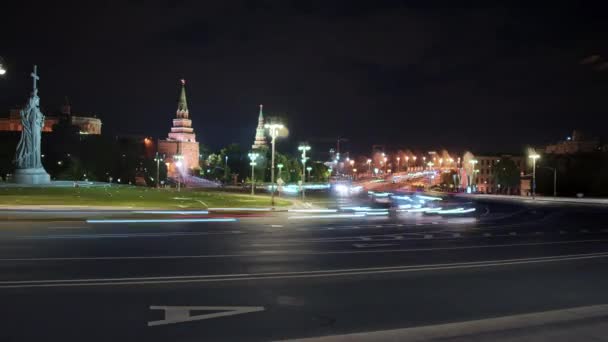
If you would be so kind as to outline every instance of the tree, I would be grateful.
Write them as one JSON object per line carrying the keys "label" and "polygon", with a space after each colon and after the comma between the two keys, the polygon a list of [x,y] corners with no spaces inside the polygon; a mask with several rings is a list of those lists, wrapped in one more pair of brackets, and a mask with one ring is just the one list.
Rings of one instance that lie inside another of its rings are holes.
{"label": "tree", "polygon": [[318,182],[326,182],[328,179],[328,168],[327,166],[320,162],[314,162],[310,165],[312,168],[311,173],[311,177],[312,177],[311,181]]}
{"label": "tree", "polygon": [[500,159],[496,165],[494,170],[495,174],[494,180],[495,184],[494,184],[498,191],[507,194],[511,194],[513,189],[517,188],[520,182],[520,171],[513,160],[505,157]]}

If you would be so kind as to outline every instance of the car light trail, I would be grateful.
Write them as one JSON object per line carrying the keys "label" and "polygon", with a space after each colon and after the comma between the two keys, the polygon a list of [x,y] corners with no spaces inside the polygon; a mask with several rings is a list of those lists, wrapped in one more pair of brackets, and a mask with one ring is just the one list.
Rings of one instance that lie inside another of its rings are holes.
{"label": "car light trail", "polygon": [[289,219],[319,219],[340,218],[358,218],[365,217],[365,214],[360,213],[362,214],[345,214],[325,215],[316,215],[296,216],[291,216],[287,218]]}
{"label": "car light trail", "polygon": [[116,223],[181,223],[204,222],[235,222],[239,220],[232,218],[214,218],[190,219],[184,218],[186,219],[91,219],[86,220],[87,223],[99,224]]}
{"label": "car light trail", "polygon": [[192,211],[162,211],[146,210],[144,211],[132,211],[132,213],[139,214],[180,214],[184,215],[195,214],[208,214],[208,210]]}
{"label": "car light trail", "polygon": [[208,211],[271,211],[274,209],[272,208],[209,208]]}
{"label": "car light trail", "polygon": [[336,213],[337,211],[337,209],[289,209],[288,212],[303,213]]}

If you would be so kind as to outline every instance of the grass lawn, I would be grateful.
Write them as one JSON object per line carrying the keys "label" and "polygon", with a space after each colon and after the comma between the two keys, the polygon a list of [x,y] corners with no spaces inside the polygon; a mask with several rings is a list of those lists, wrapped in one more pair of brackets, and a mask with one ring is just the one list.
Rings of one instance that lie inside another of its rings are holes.
{"label": "grass lawn", "polygon": [[[186,209],[202,209],[214,207],[268,207],[270,203],[270,196],[255,196],[223,192],[212,190],[208,191],[202,190],[185,190],[178,192],[173,189],[160,189],[137,187],[113,186],[111,187],[96,187],[62,188],[58,187],[40,188],[26,188],[10,187],[0,188],[0,205],[61,205],[84,206],[100,206],[149,208]],[[287,206],[293,203],[283,199],[276,199],[276,206]]]}

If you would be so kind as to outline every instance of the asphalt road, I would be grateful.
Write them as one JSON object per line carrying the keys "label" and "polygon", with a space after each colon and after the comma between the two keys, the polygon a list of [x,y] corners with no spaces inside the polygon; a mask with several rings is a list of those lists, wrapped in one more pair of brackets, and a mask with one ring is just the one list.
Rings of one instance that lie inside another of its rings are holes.
{"label": "asphalt road", "polygon": [[[228,222],[115,223],[105,222],[28,220],[32,213],[11,213],[16,220],[0,222],[0,341],[60,340],[65,341],[258,341],[292,339],[442,324],[608,303],[608,224],[608,209],[598,206],[525,205],[487,202],[457,203],[478,210],[465,216],[391,212],[387,215],[363,216],[352,213],[307,212],[194,215],[168,215],[173,219],[237,218]],[[152,214],[137,218],[155,218]]]}

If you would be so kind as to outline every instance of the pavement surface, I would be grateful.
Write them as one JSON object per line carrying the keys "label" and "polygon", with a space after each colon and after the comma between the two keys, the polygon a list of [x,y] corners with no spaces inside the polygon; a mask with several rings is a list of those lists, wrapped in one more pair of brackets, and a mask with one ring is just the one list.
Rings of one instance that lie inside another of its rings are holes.
{"label": "pavement surface", "polygon": [[[33,212],[14,210],[0,224],[0,322],[0,341],[60,340],[65,341],[259,341],[301,339],[326,340],[477,340],[540,340],[556,335],[551,326],[569,327],[598,340],[607,335],[603,309],[608,302],[608,209],[599,206],[545,205],[447,198],[441,206],[477,209],[469,214],[452,214],[352,209],[369,204],[364,200],[328,203],[328,209],[293,209],[287,212],[143,213],[127,216],[86,219],[82,212],[74,219],[36,220]],[[424,335],[424,328],[434,330],[458,332],[450,335]],[[539,324],[531,325],[529,315],[533,315]]]}

